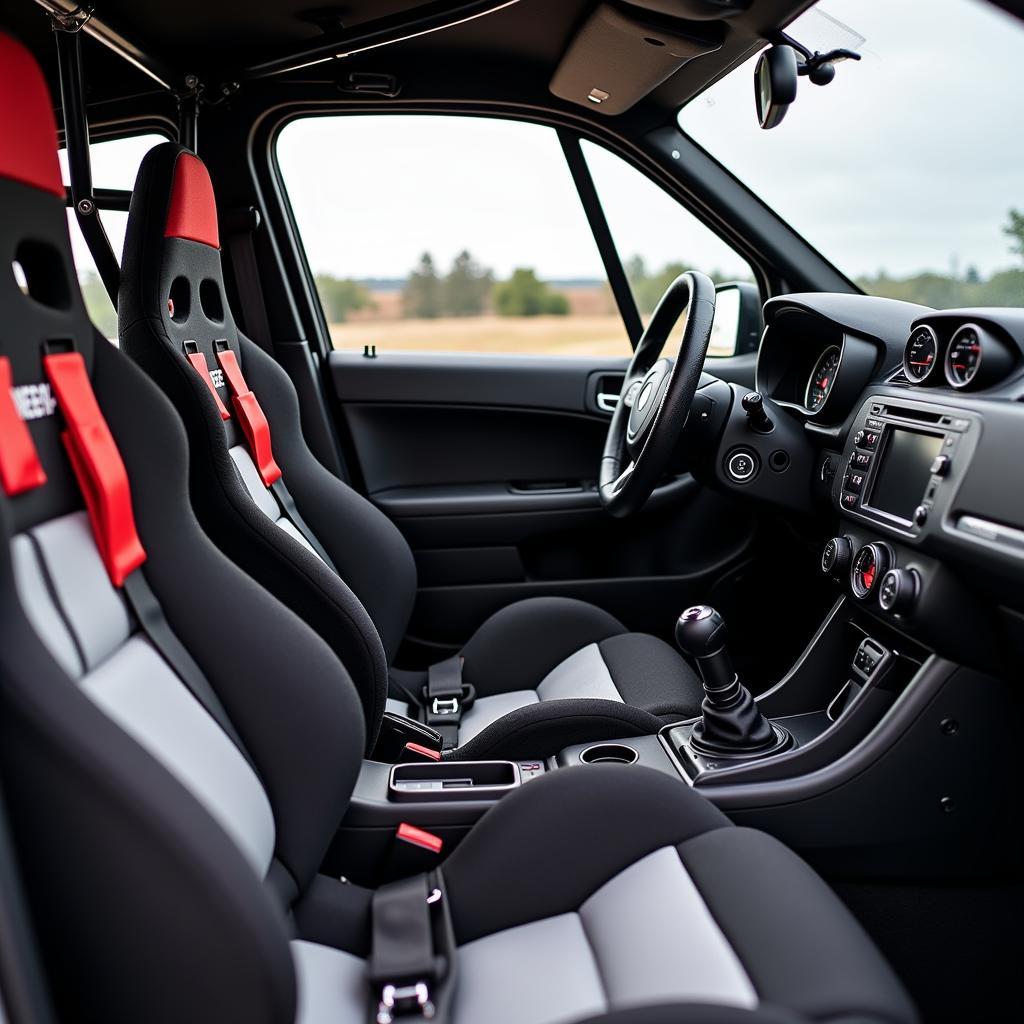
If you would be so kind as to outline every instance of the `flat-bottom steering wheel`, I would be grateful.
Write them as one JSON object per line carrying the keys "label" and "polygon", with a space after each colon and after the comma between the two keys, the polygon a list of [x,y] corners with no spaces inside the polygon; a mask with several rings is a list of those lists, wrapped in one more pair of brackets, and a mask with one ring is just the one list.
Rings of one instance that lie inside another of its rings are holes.
{"label": "flat-bottom steering wheel", "polygon": [[[610,424],[599,473],[599,495],[606,510],[617,518],[633,514],[647,501],[674,454],[698,386],[710,339],[716,300],[715,286],[707,275],[689,270],[676,278],[665,292],[639,342],[628,369],[618,404]],[[678,356],[674,359],[661,355],[672,332],[685,314]]]}

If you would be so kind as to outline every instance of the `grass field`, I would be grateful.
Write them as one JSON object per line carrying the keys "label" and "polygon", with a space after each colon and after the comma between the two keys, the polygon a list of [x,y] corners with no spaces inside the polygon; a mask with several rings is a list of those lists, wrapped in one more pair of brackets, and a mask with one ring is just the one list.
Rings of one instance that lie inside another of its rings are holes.
{"label": "grass field", "polygon": [[430,320],[401,319],[389,320],[382,319],[353,321],[329,326],[335,349],[362,350],[365,345],[376,345],[378,352],[403,351],[509,353],[574,356],[629,356],[630,348],[621,320],[617,315],[511,317],[485,315],[475,317],[441,318]]}

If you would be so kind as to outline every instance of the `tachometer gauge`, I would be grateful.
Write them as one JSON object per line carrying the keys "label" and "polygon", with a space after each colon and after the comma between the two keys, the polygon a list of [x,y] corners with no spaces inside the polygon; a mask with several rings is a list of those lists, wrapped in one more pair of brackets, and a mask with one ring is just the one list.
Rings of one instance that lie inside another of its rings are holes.
{"label": "tachometer gauge", "polygon": [[945,361],[945,375],[948,382],[953,388],[966,388],[973,382],[981,366],[983,349],[981,331],[971,323],[961,327],[952,337]]}
{"label": "tachometer gauge", "polygon": [[931,327],[923,325],[915,330],[908,341],[904,352],[903,365],[904,373],[911,382],[919,384],[924,382],[931,374],[938,361],[938,352],[939,344],[937,335]]}
{"label": "tachometer gauge", "polygon": [[841,359],[841,354],[839,346],[831,346],[822,353],[816,364],[808,381],[805,398],[805,405],[808,410],[815,412],[821,408],[827,398],[834,383]]}

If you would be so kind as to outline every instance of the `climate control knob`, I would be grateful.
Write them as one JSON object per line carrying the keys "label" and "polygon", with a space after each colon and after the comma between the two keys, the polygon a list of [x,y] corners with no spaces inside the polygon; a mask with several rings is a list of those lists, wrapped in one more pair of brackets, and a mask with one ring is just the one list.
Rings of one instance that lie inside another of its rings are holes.
{"label": "climate control knob", "polygon": [[886,572],[879,585],[879,604],[882,609],[895,615],[903,615],[909,613],[915,605],[920,589],[920,577],[915,570],[893,569]]}
{"label": "climate control knob", "polygon": [[893,559],[887,545],[879,543],[863,545],[854,556],[850,572],[851,586],[854,596],[861,600],[867,600],[875,593],[882,578],[888,571]]}
{"label": "climate control knob", "polygon": [[821,555],[821,569],[825,575],[839,579],[843,578],[848,572],[853,552],[853,546],[849,537],[843,536],[832,537],[826,544]]}

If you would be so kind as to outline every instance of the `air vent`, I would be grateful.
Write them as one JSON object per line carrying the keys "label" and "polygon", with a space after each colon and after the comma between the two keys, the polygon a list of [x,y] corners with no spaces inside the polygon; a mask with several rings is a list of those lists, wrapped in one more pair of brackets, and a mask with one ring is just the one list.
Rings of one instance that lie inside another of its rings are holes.
{"label": "air vent", "polygon": [[887,378],[886,383],[892,386],[899,387],[912,387],[913,383],[909,379],[901,367],[895,371]]}

